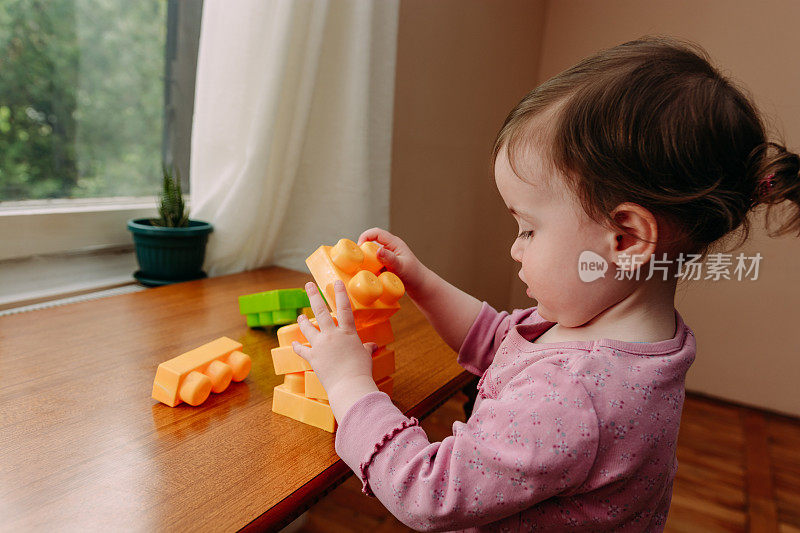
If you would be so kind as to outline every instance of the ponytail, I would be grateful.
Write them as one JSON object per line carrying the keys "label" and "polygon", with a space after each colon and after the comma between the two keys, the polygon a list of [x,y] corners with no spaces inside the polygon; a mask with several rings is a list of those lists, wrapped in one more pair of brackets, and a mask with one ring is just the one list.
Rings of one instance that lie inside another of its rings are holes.
{"label": "ponytail", "polygon": [[[759,205],[767,205],[766,224],[769,237],[776,237],[795,232],[800,238],[800,155],[787,150],[784,145],[774,142],[767,142],[756,148],[751,155],[751,161],[756,161],[752,186],[753,190],[752,199],[752,207]],[[790,201],[791,213],[777,230],[769,232],[774,207],[780,205],[786,207],[786,200]]]}

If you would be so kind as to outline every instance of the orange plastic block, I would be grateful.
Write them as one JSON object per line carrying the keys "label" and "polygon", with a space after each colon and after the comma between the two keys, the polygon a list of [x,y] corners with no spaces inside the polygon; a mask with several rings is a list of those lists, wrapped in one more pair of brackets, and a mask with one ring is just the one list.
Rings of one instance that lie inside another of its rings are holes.
{"label": "orange plastic block", "polygon": [[295,392],[285,383],[275,387],[273,391],[273,412],[283,415],[330,432],[335,432],[336,422],[329,404],[313,399],[305,397],[302,393]]}
{"label": "orange plastic block", "polygon": [[195,406],[204,402],[211,392],[219,393],[224,391],[232,381],[243,381],[250,372],[251,360],[249,356],[241,352],[242,344],[226,337],[222,337],[160,364],[157,370],[153,386],[152,397],[172,408],[182,402]]}
{"label": "orange plastic block", "polygon": [[[315,427],[331,432],[335,431],[337,424],[328,401],[309,398],[300,393],[292,391],[289,384],[285,383],[275,387],[273,393],[273,412],[286,416]],[[393,378],[389,376],[376,384],[379,390],[391,395],[393,391]]]}
{"label": "orange plastic block", "polygon": [[327,394],[314,371],[308,371],[303,373],[305,377],[304,386],[304,395],[307,397],[317,399],[323,399],[327,400],[328,398]]}
{"label": "orange plastic block", "polygon": [[[278,328],[277,334],[280,346],[271,350],[272,359],[276,375],[312,370],[311,366],[300,356],[295,352],[291,345],[292,341],[297,341],[306,346],[310,346],[296,323]],[[394,341],[393,331],[389,320],[382,322],[371,324],[357,329],[357,333],[362,343],[373,342],[381,348]],[[311,321],[313,325],[317,326],[315,319]],[[334,315],[334,322],[337,322]]]}
{"label": "orange plastic block", "polygon": [[296,373],[289,373],[284,376],[284,384],[286,389],[292,392],[305,395],[305,377],[304,372],[298,372]]}
{"label": "orange plastic block", "polygon": [[395,351],[384,347],[376,351],[373,355],[373,379],[378,382],[395,372]]}
{"label": "orange plastic block", "polygon": [[[275,373],[277,375],[294,373],[306,371],[312,369],[306,360],[294,352],[292,346],[284,346],[271,349],[271,352]],[[306,342],[305,346],[310,346]]]}
{"label": "orange plastic block", "polygon": [[393,394],[393,380],[392,376],[388,376],[375,384],[380,391],[385,392],[385,393],[390,396]]}
{"label": "orange plastic block", "polygon": [[377,259],[377,252],[380,247],[376,242],[366,242],[359,246],[350,239],[341,239],[333,246],[320,246],[306,261],[307,266],[332,309],[335,309],[334,282],[338,279],[343,281],[349,296],[356,324],[365,324],[376,321],[386,320],[399,309],[398,301],[406,291],[402,282],[394,273],[387,271]]}
{"label": "orange plastic block", "polygon": [[[373,355],[373,360],[372,377],[377,383],[389,376],[395,371],[395,362],[394,351],[384,347],[376,351]],[[302,393],[309,398],[322,399],[328,399],[328,396],[315,372],[311,370],[304,372],[304,383],[302,389]],[[287,376],[293,376],[296,374],[287,374]]]}
{"label": "orange plastic block", "polygon": [[[394,338],[389,319],[364,325],[356,324],[356,330],[359,337],[363,343],[370,342],[375,342],[379,347],[394,342]],[[276,332],[279,344],[282,347],[291,346],[294,340],[303,344],[309,344],[297,323],[292,323],[278,328]],[[308,320],[318,331],[319,328],[316,317]],[[334,322],[338,326],[338,321],[334,312],[330,314]]]}

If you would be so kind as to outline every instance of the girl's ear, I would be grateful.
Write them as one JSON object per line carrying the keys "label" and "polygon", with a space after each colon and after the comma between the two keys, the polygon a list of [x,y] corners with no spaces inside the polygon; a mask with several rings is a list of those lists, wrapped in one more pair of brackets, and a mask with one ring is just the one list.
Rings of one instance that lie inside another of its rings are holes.
{"label": "girl's ear", "polygon": [[612,218],[626,231],[613,230],[610,234],[614,241],[612,245],[611,260],[621,269],[634,269],[638,266],[645,265],[652,257],[655,252],[658,239],[658,225],[655,216],[647,209],[635,203],[625,202],[616,207],[611,214]]}

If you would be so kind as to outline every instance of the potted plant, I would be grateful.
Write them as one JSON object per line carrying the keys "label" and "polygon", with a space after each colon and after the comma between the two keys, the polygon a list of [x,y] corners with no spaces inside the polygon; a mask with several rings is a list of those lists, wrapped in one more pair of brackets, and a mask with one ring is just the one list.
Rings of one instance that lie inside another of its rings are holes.
{"label": "potted plant", "polygon": [[158,210],[160,217],[156,219],[141,218],[128,221],[127,228],[133,235],[137,259],[140,269],[133,275],[139,282],[148,286],[157,286],[203,278],[207,275],[202,269],[208,236],[214,229],[210,223],[190,219],[182,194],[179,173],[175,178],[165,165],[163,172],[163,186]]}

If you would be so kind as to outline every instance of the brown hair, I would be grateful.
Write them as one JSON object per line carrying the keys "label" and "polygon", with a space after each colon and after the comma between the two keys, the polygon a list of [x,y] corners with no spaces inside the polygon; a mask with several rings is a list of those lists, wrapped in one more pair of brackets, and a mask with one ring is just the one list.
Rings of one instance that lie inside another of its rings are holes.
{"label": "brown hair", "polygon": [[[673,251],[706,254],[712,244],[742,225],[744,242],[749,234],[748,212],[759,202],[771,206],[790,199],[795,205],[791,218],[770,237],[800,230],[800,158],[778,142],[767,142],[763,120],[743,90],[713,67],[706,52],[697,44],[663,36],[646,36],[599,52],[553,77],[526,95],[507,117],[495,141],[492,165],[503,146],[507,147],[510,165],[519,176],[515,162],[526,143],[542,139],[549,142],[548,164],[566,177],[566,184],[592,219],[626,232],[609,214],[621,202],[634,202],[651,211],[659,221],[659,240],[676,246]],[[531,126],[533,119],[556,109],[542,132]],[[769,188],[758,187],[761,180],[774,173],[774,185]],[[662,222],[675,229],[672,238],[662,237]]]}

